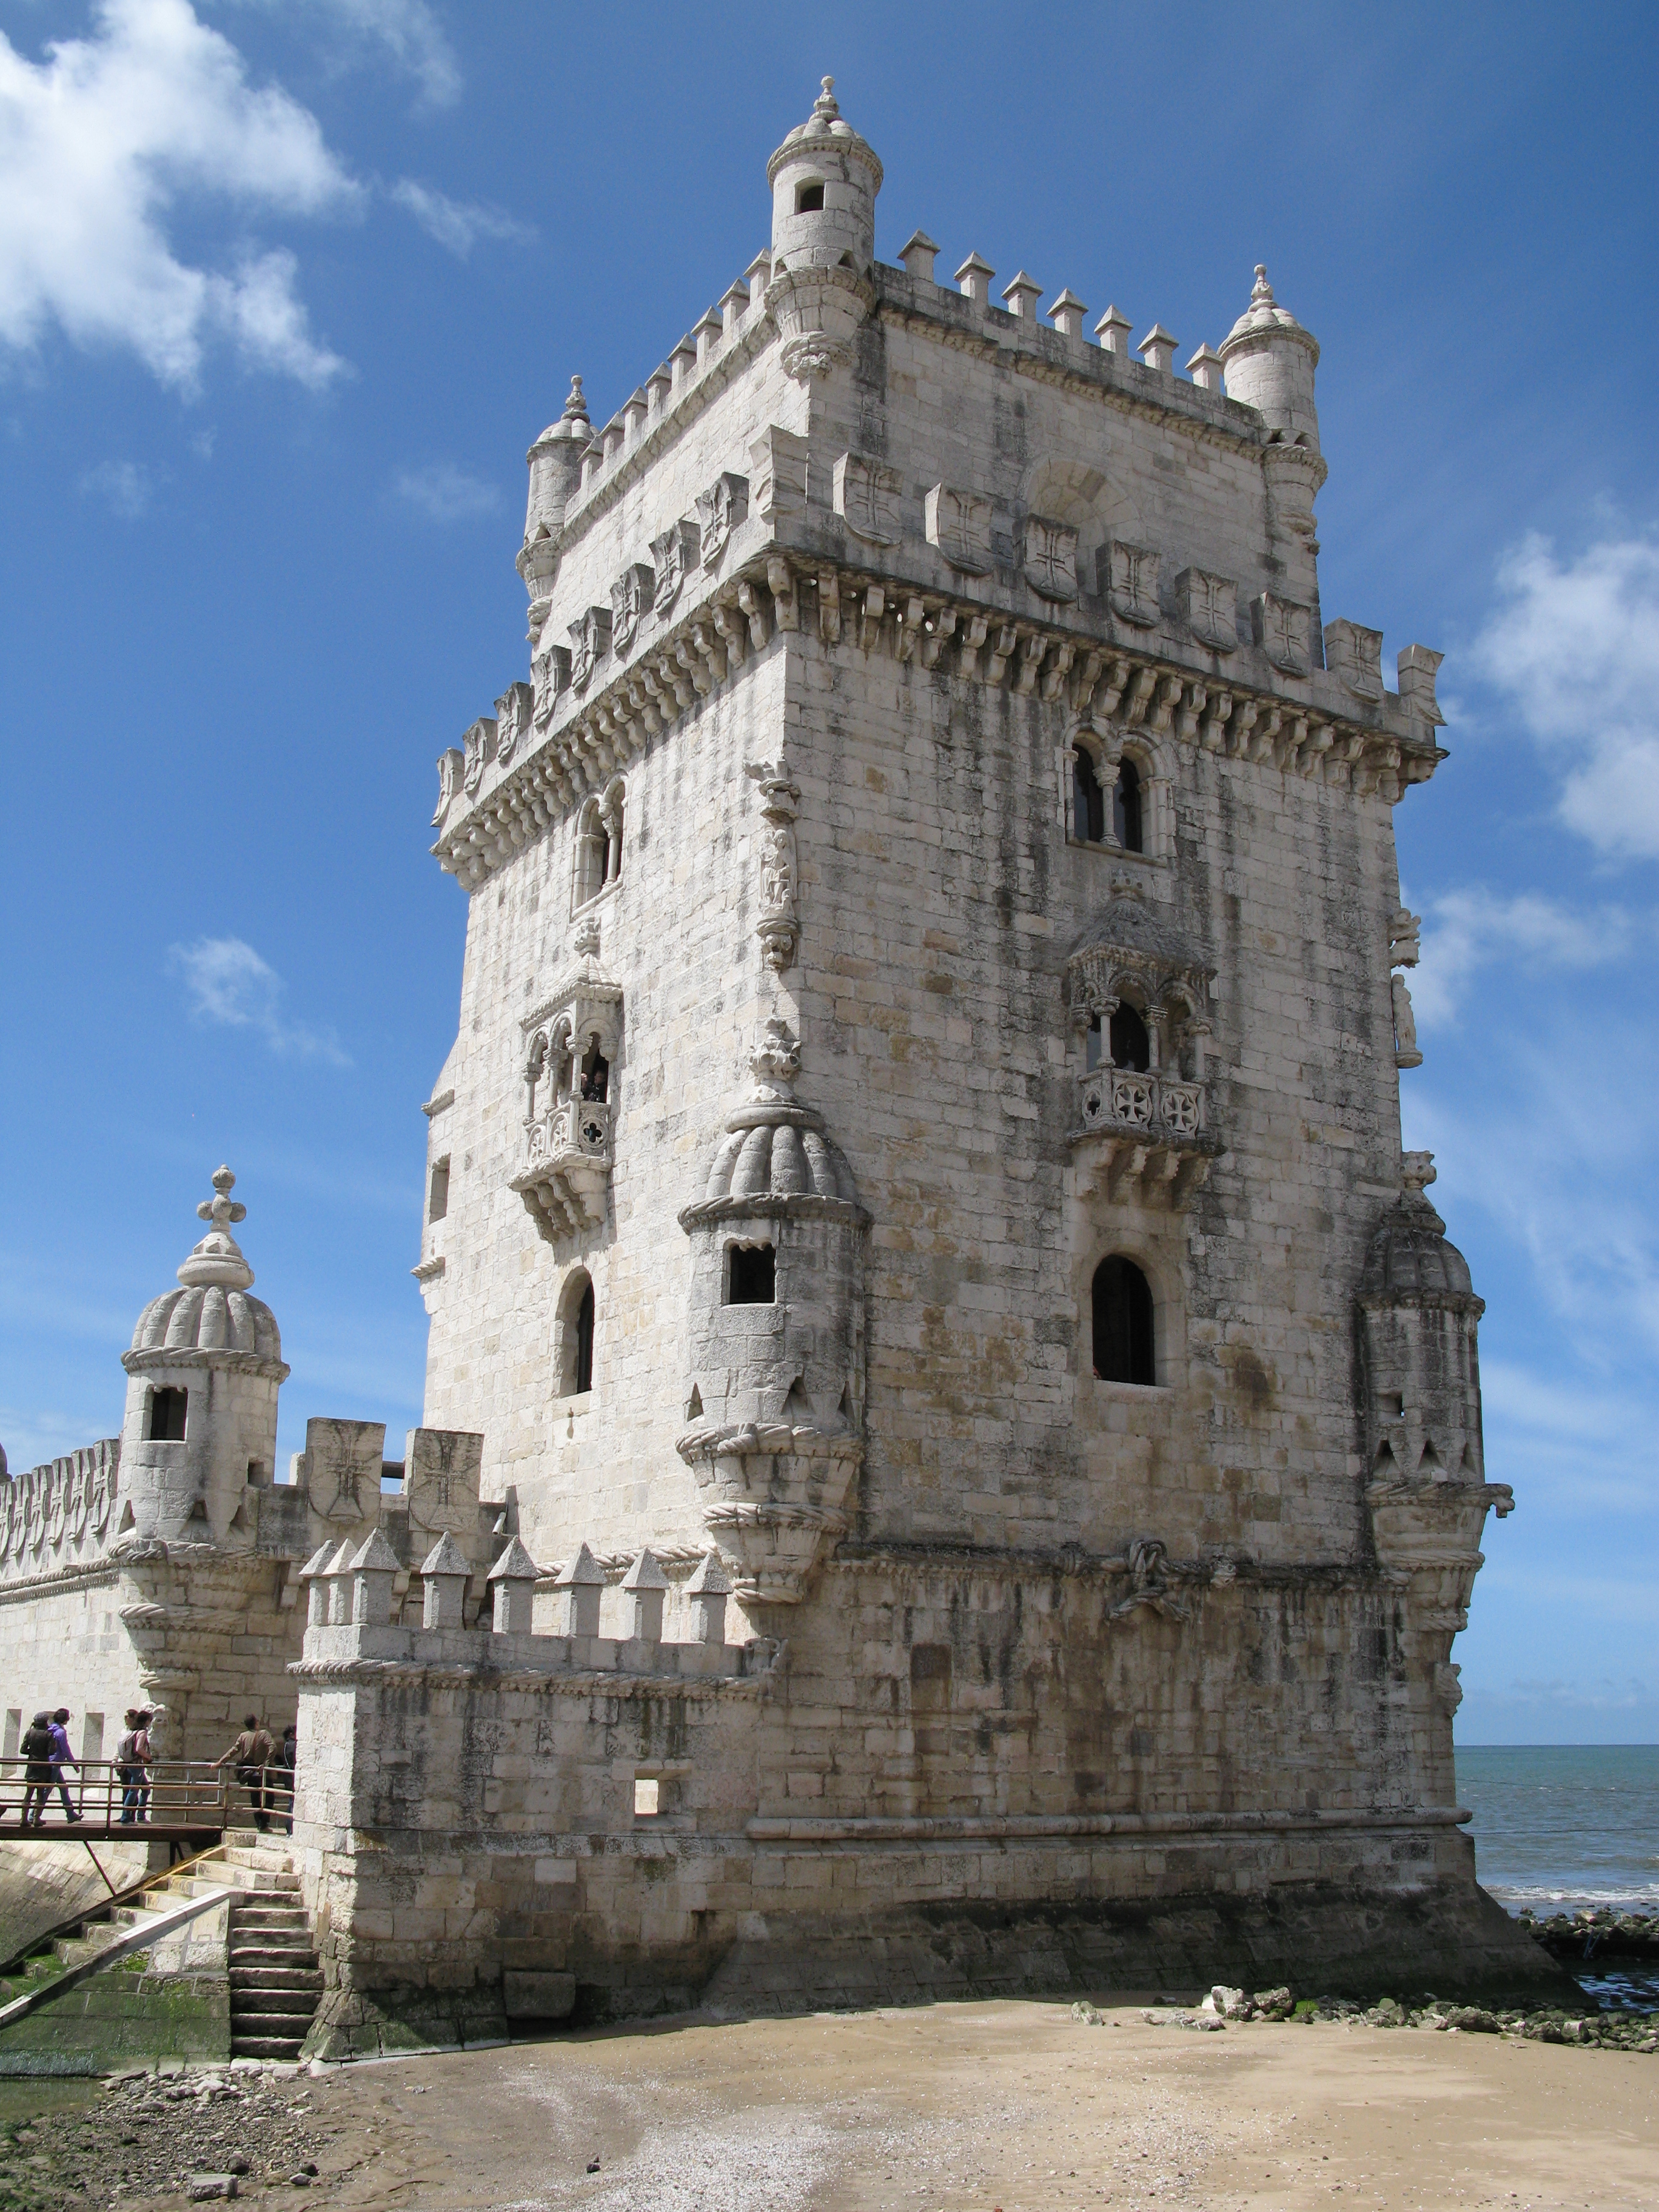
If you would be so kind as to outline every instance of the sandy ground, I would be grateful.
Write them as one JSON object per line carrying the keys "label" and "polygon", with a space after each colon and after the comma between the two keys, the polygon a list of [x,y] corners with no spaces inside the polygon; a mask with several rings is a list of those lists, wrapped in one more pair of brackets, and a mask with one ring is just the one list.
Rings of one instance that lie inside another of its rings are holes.
{"label": "sandy ground", "polygon": [[1042,2207],[1275,2208],[1499,2208],[1659,2207],[1659,2057],[1424,2031],[1251,2023],[1204,2035],[1145,2021],[1139,2005],[1109,2005],[1101,2027],[1074,2022],[1066,2004],[1006,2002],[739,2024],[689,2020],[446,2057],[344,2069],[306,2084],[324,2141],[314,2201],[360,2212],[1036,2212]]}

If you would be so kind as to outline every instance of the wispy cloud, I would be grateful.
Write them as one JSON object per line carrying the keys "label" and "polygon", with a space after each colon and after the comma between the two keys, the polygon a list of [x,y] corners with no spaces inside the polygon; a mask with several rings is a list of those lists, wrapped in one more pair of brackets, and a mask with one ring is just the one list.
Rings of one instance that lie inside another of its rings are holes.
{"label": "wispy cloud", "polygon": [[228,340],[245,363],[320,389],[341,374],[344,363],[311,335],[292,253],[242,249],[227,270],[191,265],[174,253],[165,221],[179,191],[234,201],[241,223],[254,209],[317,216],[359,205],[363,194],[327,146],[314,116],[277,86],[250,87],[242,57],[223,36],[198,20],[188,0],[99,0],[92,37],[49,43],[44,64],[31,63],[0,33],[0,345],[27,354],[53,325],[80,347],[132,350],[161,382],[189,393],[198,386],[205,344],[215,336]]}
{"label": "wispy cloud", "polygon": [[433,188],[405,177],[390,187],[389,198],[412,215],[430,236],[459,258],[465,259],[478,238],[528,241],[535,237],[534,228],[500,209],[486,204],[457,201]]}
{"label": "wispy cloud", "polygon": [[345,65],[365,60],[373,51],[376,59],[388,56],[396,67],[417,84],[421,106],[435,108],[451,106],[460,96],[464,81],[452,46],[435,11],[425,0],[251,0],[272,12],[294,12],[300,5],[321,21],[339,64]]}
{"label": "wispy cloud", "polygon": [[449,463],[432,463],[420,469],[399,471],[393,478],[393,490],[398,498],[434,521],[446,522],[475,518],[498,511],[501,499],[497,487],[467,474]]}
{"label": "wispy cloud", "polygon": [[86,468],[78,480],[78,489],[82,495],[96,501],[102,509],[125,520],[136,520],[146,512],[164,472],[145,464],[127,460],[107,460]]}
{"label": "wispy cloud", "polygon": [[270,1049],[285,1056],[323,1059],[342,1067],[351,1063],[331,1032],[289,1020],[281,1010],[284,987],[279,975],[246,941],[232,937],[204,939],[171,948],[168,966],[184,980],[191,1018],[202,1023],[252,1030],[263,1036]]}
{"label": "wispy cloud", "polygon": [[1420,964],[1409,979],[1419,1027],[1446,1026],[1458,1017],[1468,984],[1480,969],[1496,963],[1522,967],[1532,975],[1543,970],[1572,972],[1617,962],[1629,955],[1636,934],[1631,915],[1614,906],[1579,912],[1540,894],[1528,892],[1506,896],[1477,884],[1433,897],[1427,903]]}
{"label": "wispy cloud", "polygon": [[1529,534],[1504,557],[1498,572],[1499,607],[1476,640],[1470,659],[1476,672],[1512,704],[1528,733],[1555,765],[1560,781],[1559,812],[1600,852],[1615,857],[1659,857],[1659,538],[1627,536],[1596,543],[1575,557],[1560,558],[1549,539]]}

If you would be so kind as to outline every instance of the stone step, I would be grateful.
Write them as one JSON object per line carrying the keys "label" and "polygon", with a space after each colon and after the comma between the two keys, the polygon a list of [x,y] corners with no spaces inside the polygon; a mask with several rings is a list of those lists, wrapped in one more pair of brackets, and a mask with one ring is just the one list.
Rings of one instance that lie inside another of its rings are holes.
{"label": "stone step", "polygon": [[301,1964],[308,1967],[314,1963],[314,1955],[307,1942],[288,1943],[235,1944],[229,1950],[229,1963],[232,1967],[254,1968],[264,1966],[292,1966]]}
{"label": "stone step", "polygon": [[281,2016],[310,2021],[316,2009],[317,1992],[313,1990],[233,1987],[230,1999],[233,2029],[249,2021]]}
{"label": "stone step", "polygon": [[289,2011],[237,2014],[233,2016],[231,2026],[233,2039],[265,2037],[302,2040],[314,2013],[314,2006],[310,2011],[299,2015]]}
{"label": "stone step", "polygon": [[231,2039],[233,2057],[291,2061],[299,2059],[304,2039],[303,2036],[294,2036],[256,2034],[243,2035],[234,2033]]}
{"label": "stone step", "polygon": [[294,1966],[255,1967],[232,1966],[229,1977],[233,1994],[242,1989],[295,1990],[319,1994],[325,1984],[320,1968]]}
{"label": "stone step", "polygon": [[290,1921],[273,1918],[253,1918],[238,1916],[232,1930],[232,1941],[259,1940],[268,1936],[303,1937],[309,1943],[309,1926],[302,1916],[297,1916]]}

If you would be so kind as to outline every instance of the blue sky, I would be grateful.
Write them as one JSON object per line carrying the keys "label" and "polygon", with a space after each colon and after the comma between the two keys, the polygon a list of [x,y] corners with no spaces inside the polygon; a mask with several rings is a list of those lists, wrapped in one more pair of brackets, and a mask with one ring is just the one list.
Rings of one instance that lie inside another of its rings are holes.
{"label": "blue sky", "polygon": [[426,854],[437,755],[524,665],[523,452],[580,370],[599,421],[650,372],[767,239],[766,158],[831,70],[845,111],[884,159],[877,251],[890,260],[913,228],[1087,301],[1214,344],[1244,306],[1255,260],[1322,343],[1323,610],[1443,648],[1451,758],[1397,813],[1407,895],[1426,919],[1416,992],[1425,1066],[1404,1078],[1407,1141],[1437,1152],[1437,1200],[1490,1304],[1482,1334],[1490,1470],[1520,1502],[1489,1540],[1463,1662],[1465,1741],[1658,1739],[1659,1195],[1652,946],[1659,827],[1659,449],[1654,402],[1654,13],[1648,8],[651,7],[616,17],[520,0],[464,9],[453,0],[0,1],[0,644],[7,744],[0,1323],[0,1433],[15,1469],[117,1428],[131,1322],[185,1253],[211,1168],[228,1158],[250,1208],[245,1244],[285,1333],[284,1460],[313,1412],[386,1419],[394,1440],[418,1418],[425,1322],[414,1283],[426,1097],[453,1033],[465,901]]}

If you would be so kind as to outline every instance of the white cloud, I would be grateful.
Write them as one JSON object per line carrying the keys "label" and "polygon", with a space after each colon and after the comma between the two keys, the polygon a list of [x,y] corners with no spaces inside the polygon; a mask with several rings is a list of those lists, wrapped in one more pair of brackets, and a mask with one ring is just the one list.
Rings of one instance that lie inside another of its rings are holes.
{"label": "white cloud", "polygon": [[483,204],[457,202],[434,189],[403,178],[390,188],[390,198],[410,212],[438,243],[459,258],[465,259],[479,237],[526,241],[535,237],[534,229],[499,209]]}
{"label": "white cloud", "polygon": [[83,495],[94,499],[103,509],[125,520],[136,520],[147,510],[163,473],[144,464],[128,460],[109,460],[89,466],[81,474],[77,487]]}
{"label": "white cloud", "polygon": [[238,210],[317,216],[353,208],[362,195],[326,145],[315,117],[278,87],[250,88],[241,55],[183,0],[99,0],[94,36],[50,43],[44,64],[31,63],[0,33],[0,344],[27,352],[54,323],[78,346],[131,349],[161,381],[189,392],[198,385],[204,343],[212,334],[228,337],[247,365],[292,376],[313,389],[327,384],[344,365],[310,336],[305,308],[295,295],[295,261],[289,252],[242,250],[228,274],[187,264],[173,252],[163,222],[175,197],[185,189],[231,201]]}
{"label": "white cloud", "polygon": [[1549,540],[1531,534],[1505,556],[1498,578],[1502,605],[1476,639],[1470,660],[1477,672],[1512,702],[1528,733],[1557,765],[1563,782],[1559,806],[1562,817],[1602,853],[1613,856],[1659,857],[1659,540],[1641,537],[1605,540],[1571,560],[1560,560]]}
{"label": "white cloud", "polygon": [[349,1060],[330,1032],[315,1030],[286,1019],[280,1010],[283,985],[278,974],[246,941],[233,937],[201,939],[191,945],[173,946],[169,956],[169,967],[184,978],[192,1017],[201,1022],[256,1030],[278,1054],[326,1060],[337,1066],[349,1066]]}
{"label": "white cloud", "polygon": [[1632,917],[1615,907],[1579,914],[1536,892],[1504,897],[1476,884],[1435,897],[1427,902],[1420,965],[1407,976],[1419,1028],[1445,1027],[1458,1016],[1467,985],[1479,969],[1490,964],[1523,963],[1528,975],[1544,969],[1578,971],[1624,958],[1632,945]]}
{"label": "white cloud", "polygon": [[432,463],[421,469],[398,471],[392,484],[397,496],[432,520],[441,522],[475,518],[498,511],[501,495],[496,487],[465,473],[449,463]]}

